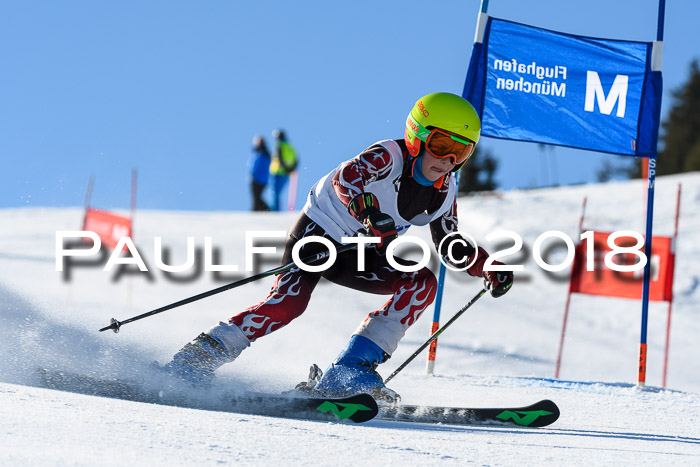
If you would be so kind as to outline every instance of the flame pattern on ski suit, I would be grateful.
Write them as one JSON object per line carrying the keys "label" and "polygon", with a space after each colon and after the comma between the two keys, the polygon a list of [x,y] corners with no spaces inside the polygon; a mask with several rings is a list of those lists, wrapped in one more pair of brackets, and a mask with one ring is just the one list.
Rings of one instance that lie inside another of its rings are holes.
{"label": "flame pattern on ski suit", "polygon": [[[374,315],[381,314],[383,322],[388,320],[391,324],[386,328],[390,335],[384,339],[397,343],[407,329],[434,300],[436,291],[436,280],[433,274],[427,267],[412,273],[401,272],[391,267],[384,257],[369,248],[365,253],[366,272],[360,273],[356,272],[357,256],[351,252],[339,255],[334,265],[326,271],[313,273],[294,268],[278,276],[269,294],[263,301],[231,318],[230,322],[238,326],[249,340],[253,341],[281,328],[302,314],[306,309],[312,293],[322,276],[334,283],[372,294],[391,295],[390,299],[379,309],[370,314],[366,321]],[[322,236],[325,232],[308,218],[302,214],[288,236],[283,262],[291,259],[291,248],[301,238],[311,235]],[[301,257],[322,251],[324,247],[317,243],[309,243],[302,248]],[[416,264],[411,261],[396,258],[397,262],[406,265]]]}
{"label": "flame pattern on ski suit", "polygon": [[401,273],[398,279],[393,284],[393,295],[380,309],[369,313],[354,333],[368,338],[379,345],[384,351],[391,355],[395,350],[406,331],[421,315],[424,311],[435,299],[437,287],[437,280],[429,269],[425,268],[412,273]]}
{"label": "flame pattern on ski suit", "polygon": [[290,302],[300,302],[307,293],[310,297],[311,290],[306,293],[299,268],[295,268],[277,277],[270,293],[267,298],[258,304],[248,309],[230,320],[237,325],[250,340],[266,335],[278,329],[297,317],[304,311],[305,307],[297,313],[293,313],[294,307],[284,307],[285,313],[275,312],[276,308],[286,300]]}

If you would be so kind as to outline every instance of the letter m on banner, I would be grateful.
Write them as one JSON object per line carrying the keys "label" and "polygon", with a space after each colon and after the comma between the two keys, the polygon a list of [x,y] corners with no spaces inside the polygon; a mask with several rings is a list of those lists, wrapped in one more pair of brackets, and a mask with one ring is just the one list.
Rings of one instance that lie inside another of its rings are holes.
{"label": "letter m on banner", "polygon": [[482,135],[496,138],[543,143],[637,157],[656,157],[662,87],[660,67],[660,48],[651,42],[638,42],[601,39],[561,33],[489,17],[485,16],[485,26],[478,28],[463,94],[474,106],[482,119]]}
{"label": "letter m on banner", "polygon": [[594,71],[588,71],[587,74],[585,104],[584,110],[588,112],[595,112],[594,99],[596,97],[601,114],[610,115],[617,102],[617,117],[624,118],[626,107],[628,83],[628,75],[617,75],[613,83],[608,96],[606,98],[598,73]]}

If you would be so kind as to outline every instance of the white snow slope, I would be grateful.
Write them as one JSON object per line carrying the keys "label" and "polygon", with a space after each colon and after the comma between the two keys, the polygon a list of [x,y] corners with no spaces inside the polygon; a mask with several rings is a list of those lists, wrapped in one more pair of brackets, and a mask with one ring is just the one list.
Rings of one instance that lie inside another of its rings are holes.
{"label": "white snow slope", "polygon": [[[119,278],[95,266],[72,269],[69,281],[55,267],[56,231],[80,229],[81,209],[0,209],[0,465],[171,465],[228,463],[298,465],[548,464],[555,465],[700,465],[700,289],[700,243],[700,173],[659,178],[656,190],[654,235],[672,235],[677,183],[683,183],[683,191],[667,389],[660,389],[667,304],[650,304],[647,389],[636,387],[641,307],[638,301],[573,295],[560,381],[553,377],[568,281],[550,279],[534,262],[531,251],[536,237],[548,230],[559,230],[576,239],[581,201],[588,196],[586,229],[644,231],[642,182],[624,182],[460,198],[460,227],[493,252],[485,235],[504,228],[521,234],[528,250],[506,260],[525,264],[511,292],[501,299],[484,297],[441,336],[435,376],[426,376],[424,354],[390,382],[407,403],[470,406],[524,405],[548,397],[561,407],[562,417],[552,426],[538,429],[413,424],[377,421],[356,425],[293,420],[144,404],[37,388],[36,369],[55,368],[103,376],[130,377],[146,369],[153,360],[164,362],[192,337],[264,298],[273,280],[267,279],[123,327],[119,334],[96,332],[114,317],[121,320],[223,284],[207,272],[177,283],[155,268],[153,238],[159,236],[173,252],[168,264],[182,264],[186,257],[186,237],[193,236],[199,248],[207,235],[223,253],[218,263],[245,266],[245,230],[287,230],[294,214],[209,213],[137,211],[134,239],[151,270],[150,281],[142,275]],[[285,328],[257,342],[235,362],[220,370],[217,386],[238,391],[284,391],[304,379],[311,362],[324,367],[331,362],[362,318],[387,299],[320,283],[305,314]],[[443,304],[443,323],[481,288],[478,280],[450,272]],[[386,377],[428,337],[432,306],[407,334],[396,353],[379,370]],[[411,234],[430,239],[427,229],[413,228]],[[280,260],[277,254],[259,267],[266,270]],[[549,261],[558,263],[565,256],[560,249]]]}

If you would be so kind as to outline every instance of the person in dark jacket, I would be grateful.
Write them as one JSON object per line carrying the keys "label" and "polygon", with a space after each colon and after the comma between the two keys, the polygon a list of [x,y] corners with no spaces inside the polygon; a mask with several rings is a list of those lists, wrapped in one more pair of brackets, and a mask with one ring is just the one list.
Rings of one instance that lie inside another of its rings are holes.
{"label": "person in dark jacket", "polygon": [[251,157],[249,165],[249,171],[253,204],[252,211],[269,211],[270,209],[263,199],[262,195],[269,179],[269,168],[271,161],[271,155],[262,136],[256,135],[253,140],[253,145]]}

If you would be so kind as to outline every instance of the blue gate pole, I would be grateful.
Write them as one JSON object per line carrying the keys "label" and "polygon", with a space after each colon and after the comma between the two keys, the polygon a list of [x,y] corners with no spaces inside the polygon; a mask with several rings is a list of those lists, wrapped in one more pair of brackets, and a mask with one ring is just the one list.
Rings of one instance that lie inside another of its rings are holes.
{"label": "blue gate pole", "polygon": [[[432,336],[439,328],[440,317],[446,272],[446,267],[441,260],[438,275],[438,281],[433,318],[430,335]],[[430,345],[427,359],[426,370],[426,374],[433,374],[436,356],[437,344],[437,338]],[[476,29],[477,33],[476,36],[478,41],[480,26],[485,26],[485,18],[488,8],[489,0],[482,0],[481,3],[480,13],[477,22]],[[457,178],[457,187],[459,187],[459,178]]]}
{"label": "blue gate pole", "polygon": [[[646,383],[647,349],[648,311],[649,305],[650,277],[652,242],[652,231],[654,198],[656,170],[656,156],[649,158],[648,177],[647,208],[647,212],[644,253],[647,260],[644,271],[642,298],[642,307],[641,330],[638,372],[638,387],[644,387]],[[653,47],[662,47],[663,40],[665,9],[665,0],[659,0],[659,5],[657,29],[657,43]],[[658,70],[654,69],[652,71],[661,71],[660,60],[658,60]]]}

